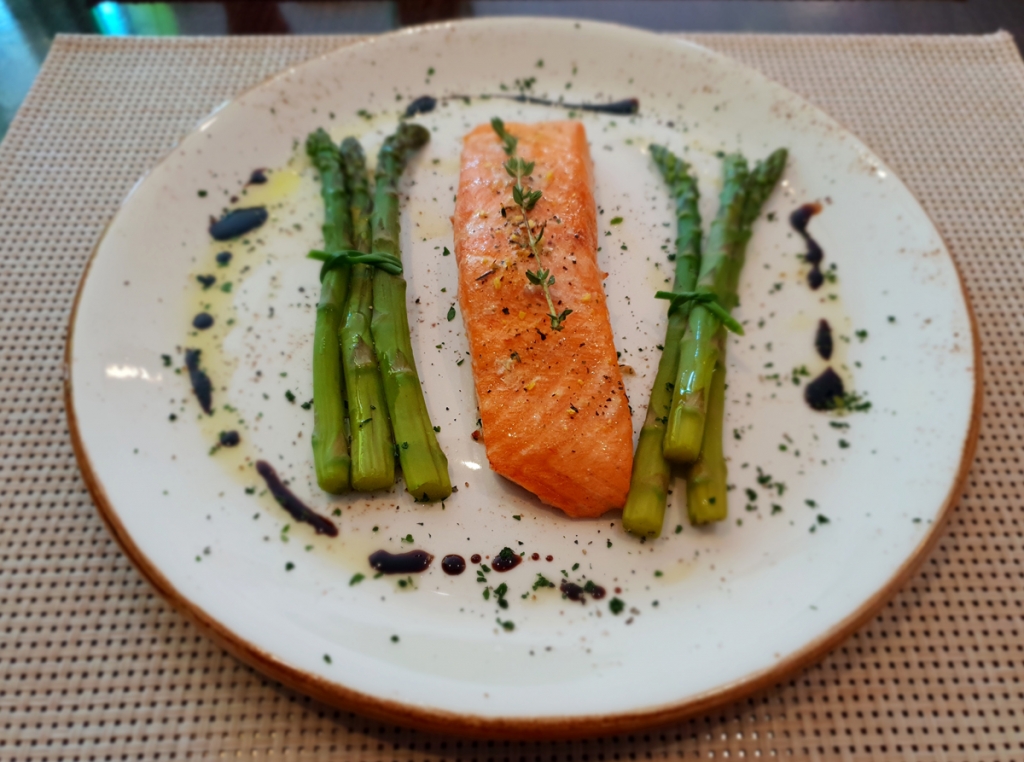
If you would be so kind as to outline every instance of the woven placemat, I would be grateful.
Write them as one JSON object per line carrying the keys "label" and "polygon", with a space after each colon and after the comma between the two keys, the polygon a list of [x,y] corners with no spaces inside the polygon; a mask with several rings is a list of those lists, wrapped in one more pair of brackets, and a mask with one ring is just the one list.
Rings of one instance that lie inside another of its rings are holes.
{"label": "woven placemat", "polygon": [[985,402],[979,449],[967,486],[944,537],[923,569],[874,620],[822,663],[773,688],[709,716],[650,733],[567,743],[469,741],[409,731],[333,710],[270,683],[211,643],[157,597],[128,563],[99,520],[73,460],[62,403],[62,351],[71,302],[86,259],[100,232],[134,182],[211,109],[265,76],[346,42],[340,38],[118,39],[59,37],[0,151],[0,760],[151,760],[188,758],[416,760],[563,762],[666,758],[752,758],[914,760],[1019,760],[1024,758],[1022,519],[1024,283],[1024,66],[1009,34],[960,38],[697,36],[693,39],[750,64],[806,96],[856,132],[900,174],[936,221],[963,273],[979,322],[984,350]]}

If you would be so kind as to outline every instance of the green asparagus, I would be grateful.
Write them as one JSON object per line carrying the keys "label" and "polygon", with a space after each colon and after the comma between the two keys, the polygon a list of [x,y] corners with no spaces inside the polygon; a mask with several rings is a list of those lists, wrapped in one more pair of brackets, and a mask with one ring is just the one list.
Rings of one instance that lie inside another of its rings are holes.
{"label": "green asparagus", "polygon": [[[680,344],[687,322],[688,309],[672,307],[669,314],[664,347],[651,393],[644,424],[640,432],[632,470],[630,488],[623,513],[623,526],[634,535],[657,537],[662,529],[672,468],[662,452],[665,427],[679,360]],[[692,291],[696,283],[700,261],[701,221],[697,205],[699,195],[696,180],[690,173],[690,166],[663,147],[654,144],[649,151],[669,187],[676,204],[677,229],[675,274],[673,290],[678,293]]]}
{"label": "green asparagus", "polygon": [[[720,327],[716,339],[718,352],[707,403],[707,418],[698,457],[691,467],[688,482],[688,516],[694,525],[724,520],[728,514],[727,497],[727,468],[723,454],[724,409],[726,384],[725,353],[725,330]],[[726,307],[730,309],[736,305],[738,281],[745,258],[745,250],[752,233],[752,227],[765,201],[771,193],[785,167],[787,152],[780,148],[756,166],[748,178],[737,249],[733,256],[723,296]]]}
{"label": "green asparagus", "polygon": [[[325,274],[322,280],[321,295],[317,310],[314,339],[313,374],[314,421],[312,440],[315,469],[319,486],[329,493],[341,493],[350,489],[350,460],[345,424],[343,383],[338,335],[338,328],[348,289],[349,267],[339,267]],[[351,216],[338,151],[327,132],[321,129],[308,136],[306,143],[307,152],[320,175],[325,214],[322,228],[326,250],[348,249],[351,245]]]}
{"label": "green asparagus", "polygon": [[[352,487],[363,492],[391,487],[395,482],[394,446],[383,386],[370,328],[372,312],[374,268],[367,264],[355,264],[351,266],[350,287],[340,337],[351,433]],[[350,197],[353,232],[352,246],[356,251],[369,252],[371,248],[370,218],[372,206],[363,151],[359,141],[354,138],[346,138],[341,145],[342,165]]]}
{"label": "green asparagus", "polygon": [[709,392],[706,424],[699,455],[690,468],[687,481],[687,510],[690,523],[698,525],[724,520],[728,514],[727,495],[727,468],[723,454],[723,430],[724,426],[725,382],[724,347],[714,369]]}
{"label": "green asparagus", "polygon": [[[397,449],[407,489],[417,500],[434,501],[448,497],[452,491],[446,459],[438,444],[429,416],[415,364],[406,309],[406,280],[377,267],[373,277],[373,313],[371,331],[380,365],[388,411],[391,419]],[[429,141],[429,132],[420,125],[406,122],[400,125],[396,132],[385,140],[379,152],[375,178],[374,206],[371,220],[372,248],[375,253],[388,254],[401,261],[398,181],[411,155]]]}
{"label": "green asparagus", "polygon": [[[698,456],[703,433],[708,391],[719,352],[719,343],[716,339],[722,321],[705,305],[695,304],[688,317],[688,325],[680,345],[680,357],[663,446],[664,455],[669,460],[682,463],[692,462]],[[748,173],[747,161],[739,153],[725,156],[723,164],[724,181],[717,215],[711,226],[701,262],[695,291],[712,295],[725,308],[731,307],[734,298],[722,292],[731,284],[730,270],[741,234]]]}
{"label": "green asparagus", "polygon": [[698,456],[703,435],[708,392],[713,371],[724,347],[725,335],[721,327],[725,321],[733,331],[740,327],[727,314],[738,304],[737,287],[753,223],[780,176],[788,153],[780,148],[748,173],[746,160],[736,153],[724,159],[724,181],[718,214],[711,227],[696,289],[700,297],[714,300],[710,304],[697,301],[690,312],[688,328],[682,343],[679,366],[664,444],[665,457],[677,463],[692,462]]}

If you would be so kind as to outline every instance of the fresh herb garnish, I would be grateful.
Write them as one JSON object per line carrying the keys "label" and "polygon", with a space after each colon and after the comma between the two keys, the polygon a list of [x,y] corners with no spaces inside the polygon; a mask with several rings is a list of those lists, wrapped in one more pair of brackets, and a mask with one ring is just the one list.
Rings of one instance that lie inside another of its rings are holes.
{"label": "fresh herb garnish", "polygon": [[555,278],[548,269],[541,267],[541,259],[540,244],[545,231],[546,223],[539,224],[536,234],[528,216],[542,196],[542,191],[524,188],[522,180],[532,174],[535,164],[515,155],[518,139],[506,131],[503,121],[497,117],[491,120],[492,127],[503,143],[503,150],[509,158],[504,165],[505,170],[515,181],[512,190],[513,201],[520,209],[523,218],[518,223],[520,230],[520,241],[525,240],[529,250],[537,261],[538,267],[536,271],[527,270],[526,276],[530,284],[541,286],[549,311],[552,330],[561,331],[564,323],[572,310],[566,309],[556,315],[556,309],[549,289],[555,282]]}
{"label": "fresh herb garnish", "polygon": [[535,591],[542,588],[549,587],[554,588],[555,584],[549,580],[542,574],[538,572],[536,581],[533,584],[532,589]]}

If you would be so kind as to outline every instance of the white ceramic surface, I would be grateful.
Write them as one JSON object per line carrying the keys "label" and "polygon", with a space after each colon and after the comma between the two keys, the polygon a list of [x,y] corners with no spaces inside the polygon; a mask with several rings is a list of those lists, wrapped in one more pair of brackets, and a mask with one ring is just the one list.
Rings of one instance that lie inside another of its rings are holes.
{"label": "white ceramic surface", "polygon": [[[903,185],[878,158],[821,112],[761,75],[699,47],[624,28],[568,21],[515,19],[461,23],[386,35],[293,68],[239,97],[206,120],[136,187],[106,232],[84,280],[72,332],[69,393],[83,465],[107,519],[157,586],[247,658],[286,680],[365,711],[458,730],[554,726],[553,734],[596,732],[627,716],[635,724],[696,708],[777,677],[879,604],[909,560],[917,560],[951,494],[969,444],[976,375],[971,321],[953,262],[931,222]],[[309,442],[313,414],[298,404],[311,397],[310,353],[319,268],[303,255],[321,242],[318,186],[300,145],[309,130],[325,125],[335,138],[357,133],[372,154],[414,96],[513,92],[528,77],[534,94],[580,102],[639,97],[639,116],[583,115],[595,164],[603,266],[617,347],[636,374],[625,377],[638,431],[663,334],[666,304],[652,297],[672,271],[666,255],[674,236],[670,201],[645,149],[662,141],[693,163],[699,175],[706,226],[717,206],[719,151],[741,150],[753,160],[782,145],[791,149],[789,166],[751,240],[738,313],[748,335],[730,340],[726,447],[732,484],[729,522],[700,531],[687,525],[678,481],[662,539],[642,544],[622,533],[617,511],[595,521],[570,521],[489,471],[483,447],[471,438],[477,416],[461,318],[446,320],[457,284],[450,225],[462,133],[497,114],[510,122],[564,118],[565,111],[497,99],[447,100],[419,119],[433,139],[407,172],[402,234],[414,343],[429,406],[459,491],[442,506],[416,505],[405,492],[329,498],[314,483]],[[811,344],[818,319],[827,317],[837,334],[833,366],[874,405],[869,412],[837,418],[808,410],[793,368],[824,369]],[[494,555],[504,546],[542,556],[488,582],[509,584],[507,610],[484,598],[473,567],[457,578],[443,575],[438,561],[446,553]],[[339,516],[340,538],[327,539],[292,521],[266,493],[248,458],[266,458],[313,507]],[[235,206],[271,203],[271,220],[243,241],[214,246],[206,230],[258,166],[274,169],[268,186],[249,186]],[[802,243],[785,221],[793,208],[817,199],[825,208],[809,225],[839,276],[816,293],[805,287]],[[403,588],[395,578],[373,579],[366,556],[380,549],[423,548],[437,556],[430,570]],[[215,417],[203,419],[182,368],[184,347],[200,347],[215,388]],[[574,604],[552,589],[530,590],[538,571],[557,584],[564,571],[572,581],[594,580],[610,590],[605,601]],[[209,454],[220,430],[238,429],[240,447]],[[191,315],[206,307],[218,322],[201,336],[190,328]],[[219,281],[205,293],[194,278],[205,272]],[[212,256],[232,250],[232,264],[218,269]],[[608,610],[612,596],[627,604],[619,616]]]}

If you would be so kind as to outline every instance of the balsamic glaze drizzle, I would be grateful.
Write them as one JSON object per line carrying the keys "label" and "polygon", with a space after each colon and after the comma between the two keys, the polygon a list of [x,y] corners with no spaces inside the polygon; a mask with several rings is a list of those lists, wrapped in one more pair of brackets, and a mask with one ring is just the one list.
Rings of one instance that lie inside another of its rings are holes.
{"label": "balsamic glaze drizzle", "polygon": [[842,398],[844,394],[844,386],[841,378],[832,368],[828,368],[805,387],[804,394],[805,401],[812,409],[820,411],[830,410],[836,408],[836,401]]}
{"label": "balsamic glaze drizzle", "polygon": [[503,548],[502,551],[493,558],[491,566],[495,572],[506,572],[518,566],[523,561],[521,557],[509,548]]}
{"label": "balsamic glaze drizzle", "polygon": [[240,442],[240,436],[237,431],[233,430],[228,431],[222,431],[219,435],[219,444],[224,447],[236,447]]}
{"label": "balsamic glaze drizzle", "polygon": [[585,603],[587,593],[595,600],[599,600],[605,597],[607,591],[602,586],[594,584],[592,581],[588,581],[584,586],[563,579],[560,584],[560,590],[564,596],[570,600]]}
{"label": "balsamic glaze drizzle", "polygon": [[817,329],[814,342],[816,350],[822,359],[827,360],[831,358],[833,351],[833,342],[832,333],[830,325],[825,319],[820,319]]}
{"label": "balsamic glaze drizzle", "polygon": [[384,574],[397,574],[420,573],[427,569],[433,559],[432,555],[422,550],[414,550],[403,553],[393,554],[385,550],[379,550],[369,555],[369,563],[372,568]]}
{"label": "balsamic glaze drizzle", "polygon": [[332,521],[318,514],[307,506],[285,486],[272,466],[264,460],[258,460],[255,465],[257,473],[263,478],[269,491],[279,504],[297,521],[310,524],[315,530],[317,534],[324,534],[333,537],[338,535],[338,528]]}
{"label": "balsamic glaze drizzle", "polygon": [[239,237],[263,225],[268,220],[268,213],[265,207],[252,207],[232,210],[218,220],[212,219],[208,230],[215,240],[224,241]]}
{"label": "balsamic glaze drizzle", "polygon": [[[517,94],[499,93],[497,94],[484,94],[475,96],[465,95],[450,95],[445,98],[462,100],[468,103],[472,98],[485,99],[501,99],[534,105],[539,105],[560,108],[564,109],[616,115],[633,115],[639,113],[639,100],[633,97],[606,103],[570,103],[533,96],[523,93]],[[410,104],[406,111],[406,116],[410,116],[414,113],[427,113],[423,111],[409,113],[412,106],[431,96],[423,96]]]}
{"label": "balsamic glaze drizzle", "polygon": [[807,231],[807,227],[811,218],[822,211],[821,203],[814,202],[802,205],[790,215],[790,223],[793,228],[804,240],[807,246],[807,251],[804,255],[804,260],[812,266],[808,276],[808,285],[813,290],[817,289],[824,283],[824,277],[820,267],[823,257],[823,249]]}
{"label": "balsamic glaze drizzle", "polygon": [[462,574],[466,567],[465,559],[461,556],[456,554],[450,554],[443,557],[441,564],[443,570],[446,574],[454,576]]}
{"label": "balsamic glaze drizzle", "polygon": [[185,349],[185,364],[188,371],[191,385],[203,411],[212,416],[212,383],[206,373],[199,368],[199,359],[202,351],[198,349]]}
{"label": "balsamic glaze drizzle", "polygon": [[503,98],[523,103],[565,108],[566,109],[620,115],[632,115],[639,112],[639,100],[635,98],[630,98],[603,104],[579,103],[566,103],[522,94],[517,95],[491,95],[490,98]]}
{"label": "balsamic glaze drizzle", "polygon": [[404,113],[405,118],[409,118],[419,114],[426,114],[432,112],[436,107],[437,99],[429,95],[425,95],[417,98],[408,104]]}

